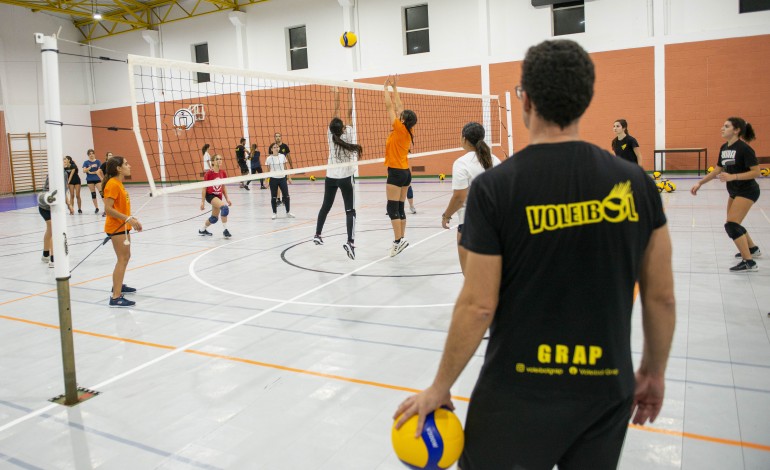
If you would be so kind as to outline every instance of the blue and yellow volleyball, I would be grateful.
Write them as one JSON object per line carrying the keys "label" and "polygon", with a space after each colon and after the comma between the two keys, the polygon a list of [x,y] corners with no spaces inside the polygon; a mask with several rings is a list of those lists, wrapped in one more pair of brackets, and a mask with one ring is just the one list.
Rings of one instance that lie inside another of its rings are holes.
{"label": "blue and yellow volleyball", "polygon": [[709,166],[707,170],[707,174],[712,172],[714,171],[714,167],[713,166]]}
{"label": "blue and yellow volleyball", "polygon": [[398,420],[394,421],[391,436],[393,447],[399,459],[409,468],[415,470],[440,470],[449,468],[460,458],[464,445],[464,433],[460,421],[453,412],[445,408],[441,408],[427,415],[423,431],[419,437],[415,437],[418,419],[416,415],[407,420],[401,428],[397,430],[394,425]]}
{"label": "blue and yellow volleyball", "polygon": [[357,41],[357,37],[355,33],[351,32],[345,32],[340,38],[340,44],[344,47],[352,47],[356,45]]}
{"label": "blue and yellow volleyball", "polygon": [[652,173],[653,179],[657,180],[661,178],[661,172],[657,171],[655,171]]}
{"label": "blue and yellow volleyball", "polygon": [[766,177],[770,176],[770,168],[761,168],[760,171],[761,176]]}
{"label": "blue and yellow volleyball", "polygon": [[312,182],[316,180],[316,177],[313,175],[312,174],[309,178],[310,181]]}
{"label": "blue and yellow volleyball", "polygon": [[440,181],[441,181],[445,180],[446,176],[444,173],[440,173],[438,176]]}
{"label": "blue and yellow volleyball", "polygon": [[667,192],[672,192],[676,190],[676,184],[669,180],[666,180],[664,184],[664,190]]}

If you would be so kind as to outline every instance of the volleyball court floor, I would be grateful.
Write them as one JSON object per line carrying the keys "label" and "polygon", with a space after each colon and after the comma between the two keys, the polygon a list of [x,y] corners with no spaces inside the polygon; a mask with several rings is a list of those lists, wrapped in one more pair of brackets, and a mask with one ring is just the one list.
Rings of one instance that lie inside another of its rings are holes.
{"label": "volleyball court floor", "polygon": [[[357,260],[348,260],[342,248],[346,233],[340,195],[328,219],[323,247],[311,242],[323,192],[323,181],[290,185],[293,218],[270,219],[269,194],[253,184],[250,192],[229,186],[233,205],[228,226],[234,238],[223,239],[219,223],[207,239],[196,234],[204,220],[198,190],[153,199],[139,213],[146,231],[133,236],[126,283],[137,288],[135,309],[113,309],[106,307],[115,257],[110,244],[101,247],[103,222],[83,190],[84,215],[67,215],[71,267],[86,258],[72,273],[71,292],[78,385],[101,393],[71,409],[46,401],[64,392],[54,271],[40,261],[44,224],[35,207],[0,212],[0,468],[89,469],[201,468],[216,469],[403,469],[390,446],[391,414],[405,396],[429,385],[438,366],[454,301],[462,284],[455,246],[455,232],[440,228],[440,217],[452,192],[450,182],[417,181],[414,186],[418,214],[408,216],[409,248],[394,258],[387,256],[392,235],[385,209],[383,180],[364,180],[357,185]],[[678,322],[667,377],[667,395],[662,414],[653,426],[629,429],[620,469],[769,469],[770,461],[770,179],[759,180],[764,193],[744,223],[765,254],[756,273],[732,274],[735,249],[723,230],[726,190],[718,180],[703,188],[697,198],[687,192],[694,179],[680,179],[676,193],[662,194],[673,239]],[[461,421],[483,358],[484,342],[452,391]],[[637,362],[642,348],[639,301],[634,308],[633,351]],[[147,187],[128,186],[135,210],[147,201]]]}

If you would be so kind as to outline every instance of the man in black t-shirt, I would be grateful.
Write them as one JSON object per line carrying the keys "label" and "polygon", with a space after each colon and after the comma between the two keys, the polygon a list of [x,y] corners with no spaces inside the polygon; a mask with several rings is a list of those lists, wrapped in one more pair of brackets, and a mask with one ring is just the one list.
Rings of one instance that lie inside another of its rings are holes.
{"label": "man in black t-shirt", "polygon": [[[464,286],[457,301],[439,371],[429,389],[404,401],[395,413],[400,422],[419,413],[421,429],[425,415],[442,405],[451,406],[450,388],[477,349],[488,326],[491,334],[482,369],[471,398],[465,429],[465,447],[459,465],[463,470],[487,469],[616,468],[632,409],[636,425],[656,418],[663,402],[664,376],[675,320],[670,240],[659,194],[650,178],[639,168],[579,139],[578,122],[593,95],[594,67],[588,54],[573,41],[547,41],[530,48],[523,63],[521,86],[516,88],[531,144],[507,161],[475,178],[469,193],[461,244],[468,251]],[[631,315],[637,281],[643,306],[644,350],[635,379],[630,346]]]}
{"label": "man in black t-shirt", "polygon": [[[245,147],[246,139],[242,137],[239,142],[235,149],[236,159],[239,166],[240,171],[242,175],[246,175],[250,174],[246,161],[246,151]],[[249,181],[245,182],[241,182],[240,187],[250,191],[249,185]]]}

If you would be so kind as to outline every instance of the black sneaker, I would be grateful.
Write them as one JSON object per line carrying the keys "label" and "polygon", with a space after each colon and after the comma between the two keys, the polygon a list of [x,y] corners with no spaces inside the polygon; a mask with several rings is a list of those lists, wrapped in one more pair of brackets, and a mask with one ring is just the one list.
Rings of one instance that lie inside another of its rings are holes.
{"label": "black sneaker", "polygon": [[319,235],[315,235],[313,239],[313,242],[317,245],[323,245],[324,243],[322,237]]}
{"label": "black sneaker", "polygon": [[96,214],[100,213],[99,212],[98,206],[97,209],[96,207],[94,213]]}
{"label": "black sneaker", "polygon": [[755,261],[751,260],[743,260],[735,266],[729,269],[732,272],[742,272],[755,271],[759,269]]}
{"label": "black sneaker", "polygon": [[116,299],[110,298],[109,303],[109,307],[114,308],[126,308],[134,306],[136,302],[126,299],[122,295]]}
{"label": "black sneaker", "polygon": [[205,229],[198,231],[199,235],[204,236],[212,236],[213,234],[207,230]]}
{"label": "black sneaker", "polygon": [[355,258],[355,248],[352,242],[348,241],[347,243],[343,245],[343,247],[347,254],[350,259],[354,260]]}
{"label": "black sneaker", "polygon": [[223,236],[226,238],[231,238],[231,234],[228,229],[225,229],[223,232]]}
{"label": "black sneaker", "polygon": [[249,191],[250,191],[250,189],[249,185],[245,185],[244,188],[245,189]]}
{"label": "black sneaker", "polygon": [[81,209],[78,209],[78,214],[82,214],[83,213]]}
{"label": "black sneaker", "polygon": [[134,293],[138,290],[137,289],[126,285],[127,284],[122,284],[121,291],[122,294],[129,293]]}
{"label": "black sneaker", "polygon": [[[761,252],[758,246],[757,246],[749,248],[750,252],[752,256],[752,258],[757,257],[761,257]],[[737,259],[741,259],[742,257],[740,252],[735,254],[735,258]]]}
{"label": "black sneaker", "polygon": [[264,190],[268,188],[263,185],[262,186],[261,184],[260,189]]}

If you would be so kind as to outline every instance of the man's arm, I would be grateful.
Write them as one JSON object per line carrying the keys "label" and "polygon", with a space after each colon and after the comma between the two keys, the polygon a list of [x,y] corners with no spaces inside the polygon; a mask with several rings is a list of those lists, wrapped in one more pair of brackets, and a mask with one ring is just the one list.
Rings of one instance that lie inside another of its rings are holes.
{"label": "man's arm", "polygon": [[644,334],[644,342],[642,358],[636,374],[636,388],[634,397],[633,424],[642,425],[648,421],[653,422],[657,418],[663,403],[665,384],[665,372],[676,321],[674,289],[671,258],[671,242],[667,224],[653,231],[643,259],[639,281],[642,305],[642,318]]}
{"label": "man's arm", "polygon": [[478,348],[486,331],[491,323],[498,305],[502,266],[502,257],[498,255],[483,255],[469,251],[466,263],[465,281],[454,310],[444,350],[438,371],[431,386],[423,392],[408,398],[399,406],[393,418],[401,417],[395,427],[400,428],[406,420],[415,414],[419,415],[417,435],[421,434],[426,415],[443,405],[454,408],[451,401],[450,389]]}

